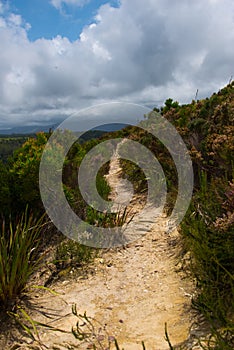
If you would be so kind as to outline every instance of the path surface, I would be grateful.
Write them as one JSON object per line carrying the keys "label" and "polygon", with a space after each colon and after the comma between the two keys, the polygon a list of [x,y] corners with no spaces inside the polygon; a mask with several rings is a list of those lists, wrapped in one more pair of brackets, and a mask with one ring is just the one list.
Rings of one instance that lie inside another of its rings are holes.
{"label": "path surface", "polygon": [[[162,218],[156,222],[148,233],[123,248],[116,248],[103,252],[102,257],[95,260],[93,268],[94,273],[86,279],[81,279],[61,282],[53,285],[53,289],[61,295],[53,296],[49,292],[37,293],[32,301],[40,312],[34,311],[34,318],[53,326],[70,331],[77,321],[76,317],[71,312],[72,305],[76,303],[79,313],[85,312],[99,321],[101,325],[106,327],[109,335],[116,337],[122,347],[126,350],[142,350],[141,341],[145,341],[147,350],[163,350],[169,348],[164,336],[164,326],[166,322],[172,345],[183,343],[188,337],[192,318],[190,310],[191,295],[193,288],[192,283],[175,272],[176,256],[178,252],[178,232],[166,233],[167,219]],[[112,160],[108,180],[113,189],[112,198],[118,193],[118,200],[123,203],[131,197],[131,188],[122,182],[117,189],[120,171],[119,162],[116,158]],[[74,343],[73,336],[56,332],[47,331],[40,329],[40,340],[50,349],[62,349],[66,349],[65,343]],[[138,213],[143,203],[138,198],[133,201],[133,209]],[[41,311],[55,315],[50,320],[42,315]],[[79,349],[87,349],[87,344],[84,346],[80,345]],[[147,224],[152,225],[152,221]]]}

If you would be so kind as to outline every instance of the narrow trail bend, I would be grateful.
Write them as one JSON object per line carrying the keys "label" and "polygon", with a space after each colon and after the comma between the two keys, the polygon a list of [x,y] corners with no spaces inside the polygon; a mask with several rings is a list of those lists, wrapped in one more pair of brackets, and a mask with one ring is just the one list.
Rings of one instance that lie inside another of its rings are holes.
{"label": "narrow trail bend", "polygon": [[[164,327],[166,322],[172,345],[177,345],[184,342],[188,338],[192,317],[190,309],[191,297],[193,290],[192,282],[178,274],[175,270],[178,236],[178,232],[166,233],[167,218],[161,218],[147,234],[123,248],[113,249],[103,252],[102,257],[97,259],[94,264],[95,273],[83,279],[60,282],[52,286],[54,290],[61,294],[57,296],[44,292],[37,297],[36,303],[44,312],[48,311],[57,315],[54,319],[49,320],[41,315],[40,321],[46,322],[55,327],[69,330],[76,324],[76,318],[71,312],[71,306],[75,303],[80,314],[86,311],[87,315],[93,317],[103,325],[105,324],[109,334],[117,338],[121,348],[128,350],[142,350],[141,341],[145,342],[146,350],[165,350],[170,348],[165,340]],[[131,190],[120,178],[121,168],[117,157],[112,158],[109,175],[107,178],[113,190],[111,196],[116,196],[117,191],[119,203],[124,203],[130,198]],[[50,349],[66,349],[65,344],[74,342],[74,336],[57,332],[46,331],[43,327],[40,331],[41,341]],[[133,200],[132,208],[138,211],[142,204],[143,199],[138,197]],[[80,346],[80,350],[88,348]]]}

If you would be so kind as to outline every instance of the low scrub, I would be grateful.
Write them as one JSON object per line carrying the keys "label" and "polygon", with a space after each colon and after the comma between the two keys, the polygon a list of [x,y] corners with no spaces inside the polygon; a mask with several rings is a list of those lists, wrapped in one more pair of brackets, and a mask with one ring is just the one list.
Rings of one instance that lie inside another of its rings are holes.
{"label": "low scrub", "polygon": [[0,237],[0,304],[4,307],[14,304],[16,299],[25,289],[26,284],[29,278],[38,266],[40,259],[38,253],[39,240],[41,232],[43,216],[38,221],[26,210],[21,216],[13,222],[11,220],[7,223],[3,221]]}
{"label": "low scrub", "polygon": [[197,284],[197,295],[193,301],[194,307],[201,312],[209,323],[211,328],[211,337],[206,349],[233,349],[234,345],[234,325],[233,321],[234,307],[234,249],[233,200],[231,195],[233,184],[231,183],[225,185],[225,179],[220,183],[217,179],[208,183],[204,174],[201,179],[200,190],[196,191],[189,211],[181,227],[181,232],[184,238],[185,246],[191,253],[192,257],[192,263],[191,268],[196,278]]}

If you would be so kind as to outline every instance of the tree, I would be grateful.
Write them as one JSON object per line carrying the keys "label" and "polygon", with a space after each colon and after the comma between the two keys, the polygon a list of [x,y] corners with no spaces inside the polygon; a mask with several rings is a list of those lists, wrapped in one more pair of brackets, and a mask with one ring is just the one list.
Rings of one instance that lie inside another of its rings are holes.
{"label": "tree", "polygon": [[174,101],[174,103],[172,98],[168,98],[165,102],[165,107],[162,107],[162,114],[164,114],[172,108],[176,110],[177,112],[179,108],[179,103],[176,101]]}
{"label": "tree", "polygon": [[10,193],[9,178],[9,172],[6,165],[5,166],[1,160],[0,162],[0,216],[4,216],[8,215],[10,211],[11,199]]}
{"label": "tree", "polygon": [[14,154],[10,166],[11,182],[12,210],[17,212],[25,210],[26,204],[35,211],[42,210],[42,205],[40,197],[39,184],[39,169],[41,157],[46,143],[48,138],[47,134],[41,132],[36,135],[36,138],[30,138],[24,143],[22,147],[17,150]]}

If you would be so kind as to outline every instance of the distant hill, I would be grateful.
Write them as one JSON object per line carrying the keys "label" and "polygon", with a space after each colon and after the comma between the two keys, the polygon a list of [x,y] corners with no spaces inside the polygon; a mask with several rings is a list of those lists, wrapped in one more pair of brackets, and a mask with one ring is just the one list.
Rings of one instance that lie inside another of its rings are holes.
{"label": "distant hill", "polygon": [[51,129],[55,129],[57,126],[57,124],[53,124],[53,125],[40,125],[23,126],[19,126],[7,129],[0,129],[0,135],[26,135],[34,134],[41,131],[46,132],[47,132]]}
{"label": "distant hill", "polygon": [[111,132],[120,130],[128,126],[128,124],[118,123],[109,123],[111,124],[106,124],[95,127],[93,130],[105,131],[106,132]]}
{"label": "distant hill", "polygon": [[[11,128],[5,129],[0,129],[0,136],[7,135],[31,135],[35,134],[39,132],[47,132],[51,129],[53,130],[57,128],[59,124],[54,124],[50,125],[36,125],[19,126]],[[126,127],[126,124],[112,123],[109,124],[101,125],[94,128],[93,130],[105,132],[110,132],[117,131]]]}
{"label": "distant hill", "polygon": [[[54,125],[40,126],[27,126],[15,127],[10,129],[6,129],[0,130],[0,161],[7,162],[8,157],[12,156],[14,151],[18,148],[21,147],[28,137],[35,137],[37,132],[49,132],[50,129],[54,130],[57,126],[55,123]],[[80,136],[79,142],[82,143],[92,139],[97,139],[101,137],[105,134],[120,130],[127,126],[124,124],[113,123],[99,126],[82,134],[82,132],[76,132],[77,138]]]}

